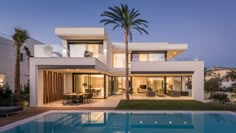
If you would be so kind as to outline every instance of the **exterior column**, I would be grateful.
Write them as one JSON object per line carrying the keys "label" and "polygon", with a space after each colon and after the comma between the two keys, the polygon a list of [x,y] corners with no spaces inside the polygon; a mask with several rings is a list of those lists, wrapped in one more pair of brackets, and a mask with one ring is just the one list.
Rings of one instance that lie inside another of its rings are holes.
{"label": "exterior column", "polygon": [[164,94],[167,94],[167,85],[166,80],[166,76],[164,76]]}

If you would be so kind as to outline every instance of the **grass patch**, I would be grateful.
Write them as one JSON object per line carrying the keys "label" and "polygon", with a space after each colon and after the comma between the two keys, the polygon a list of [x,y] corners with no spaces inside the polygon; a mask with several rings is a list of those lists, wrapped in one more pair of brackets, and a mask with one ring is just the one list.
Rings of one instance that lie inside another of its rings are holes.
{"label": "grass patch", "polygon": [[227,110],[227,108],[222,106],[214,105],[200,102],[191,100],[128,100],[121,100],[119,104],[116,109],[119,110],[207,110],[211,111],[216,110]]}

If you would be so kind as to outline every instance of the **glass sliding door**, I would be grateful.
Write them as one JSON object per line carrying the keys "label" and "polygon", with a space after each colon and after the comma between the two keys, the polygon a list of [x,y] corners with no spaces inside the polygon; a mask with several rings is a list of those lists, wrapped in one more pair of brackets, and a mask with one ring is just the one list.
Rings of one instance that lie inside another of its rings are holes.
{"label": "glass sliding door", "polygon": [[192,96],[192,76],[183,76],[182,79],[182,96]]}
{"label": "glass sliding door", "polygon": [[167,89],[166,87],[167,91],[167,95],[172,96],[181,96],[182,88],[182,80],[181,76],[179,77],[168,77],[167,76],[166,81]]}
{"label": "glass sliding door", "polygon": [[136,93],[145,93],[147,89],[148,80],[147,77],[132,77],[132,83],[133,91],[134,95]]}
{"label": "glass sliding door", "polygon": [[112,77],[114,78],[113,83],[113,87],[114,85],[112,92],[113,95],[120,94],[126,93],[125,92],[125,77]]}
{"label": "glass sliding door", "polygon": [[164,93],[164,77],[148,77],[148,88],[149,86],[152,90],[153,91],[157,92],[158,93],[162,93],[160,94]]}
{"label": "glass sliding door", "polygon": [[93,97],[96,98],[104,98],[105,94],[104,93],[105,89],[104,88],[104,75],[98,74],[100,75],[96,74],[98,75],[90,75],[90,85],[89,87],[94,95]]}
{"label": "glass sliding door", "polygon": [[76,74],[75,76],[74,74],[74,80],[73,78],[74,82],[73,92],[76,93],[84,93],[88,92],[89,87],[88,89],[89,82],[88,84],[88,82],[89,76],[84,74]]}
{"label": "glass sliding door", "polygon": [[112,92],[114,87],[113,86],[113,78],[110,76],[108,76],[108,96],[110,96],[114,94]]}
{"label": "glass sliding door", "polygon": [[74,74],[73,78],[74,82],[73,91],[75,93],[93,93],[93,98],[104,98],[104,90],[105,92],[104,83],[104,75],[102,74]]}

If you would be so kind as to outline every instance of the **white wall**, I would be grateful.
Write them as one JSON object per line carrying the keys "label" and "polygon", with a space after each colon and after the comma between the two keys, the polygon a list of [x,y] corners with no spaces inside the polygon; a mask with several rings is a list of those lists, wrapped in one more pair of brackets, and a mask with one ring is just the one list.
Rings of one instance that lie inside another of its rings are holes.
{"label": "white wall", "polygon": [[34,50],[35,48],[34,53],[34,57],[51,57],[52,55],[53,50],[52,46],[46,45],[36,44],[38,45],[34,45]]}

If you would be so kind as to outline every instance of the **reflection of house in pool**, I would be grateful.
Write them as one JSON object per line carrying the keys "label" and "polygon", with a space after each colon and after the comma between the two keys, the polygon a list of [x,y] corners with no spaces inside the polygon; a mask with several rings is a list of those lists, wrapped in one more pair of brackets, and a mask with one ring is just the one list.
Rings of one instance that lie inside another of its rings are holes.
{"label": "reflection of house in pool", "polygon": [[235,131],[236,129],[235,125],[236,121],[236,117],[234,113],[228,112],[215,113],[213,112],[188,112],[184,113],[170,112],[165,113],[143,112],[135,112],[131,113],[125,112],[89,112],[59,111],[52,111],[52,112],[37,119],[22,125],[15,128],[11,128],[8,132],[31,132],[44,133],[48,132],[65,133],[69,132],[70,133],[129,133],[193,133],[230,133]]}
{"label": "reflection of house in pool", "polygon": [[[164,113],[159,114],[147,113],[149,114],[139,113],[115,113],[93,112],[88,113],[66,113],[68,114],[59,113],[53,114],[43,118],[37,120],[37,122],[46,122],[44,130],[47,130],[46,125],[50,123],[55,125],[55,127],[64,127],[60,130],[66,130],[70,129],[71,131],[74,130],[82,132],[97,132],[97,133],[106,131],[107,132],[136,132],[134,133],[145,132],[148,128],[148,131],[158,132],[163,131],[189,132],[197,130],[202,129],[202,124],[204,124],[203,119],[200,115],[192,114],[162,114]],[[53,131],[59,131],[59,129],[55,128],[54,127]],[[85,129],[86,126],[86,131]]]}

